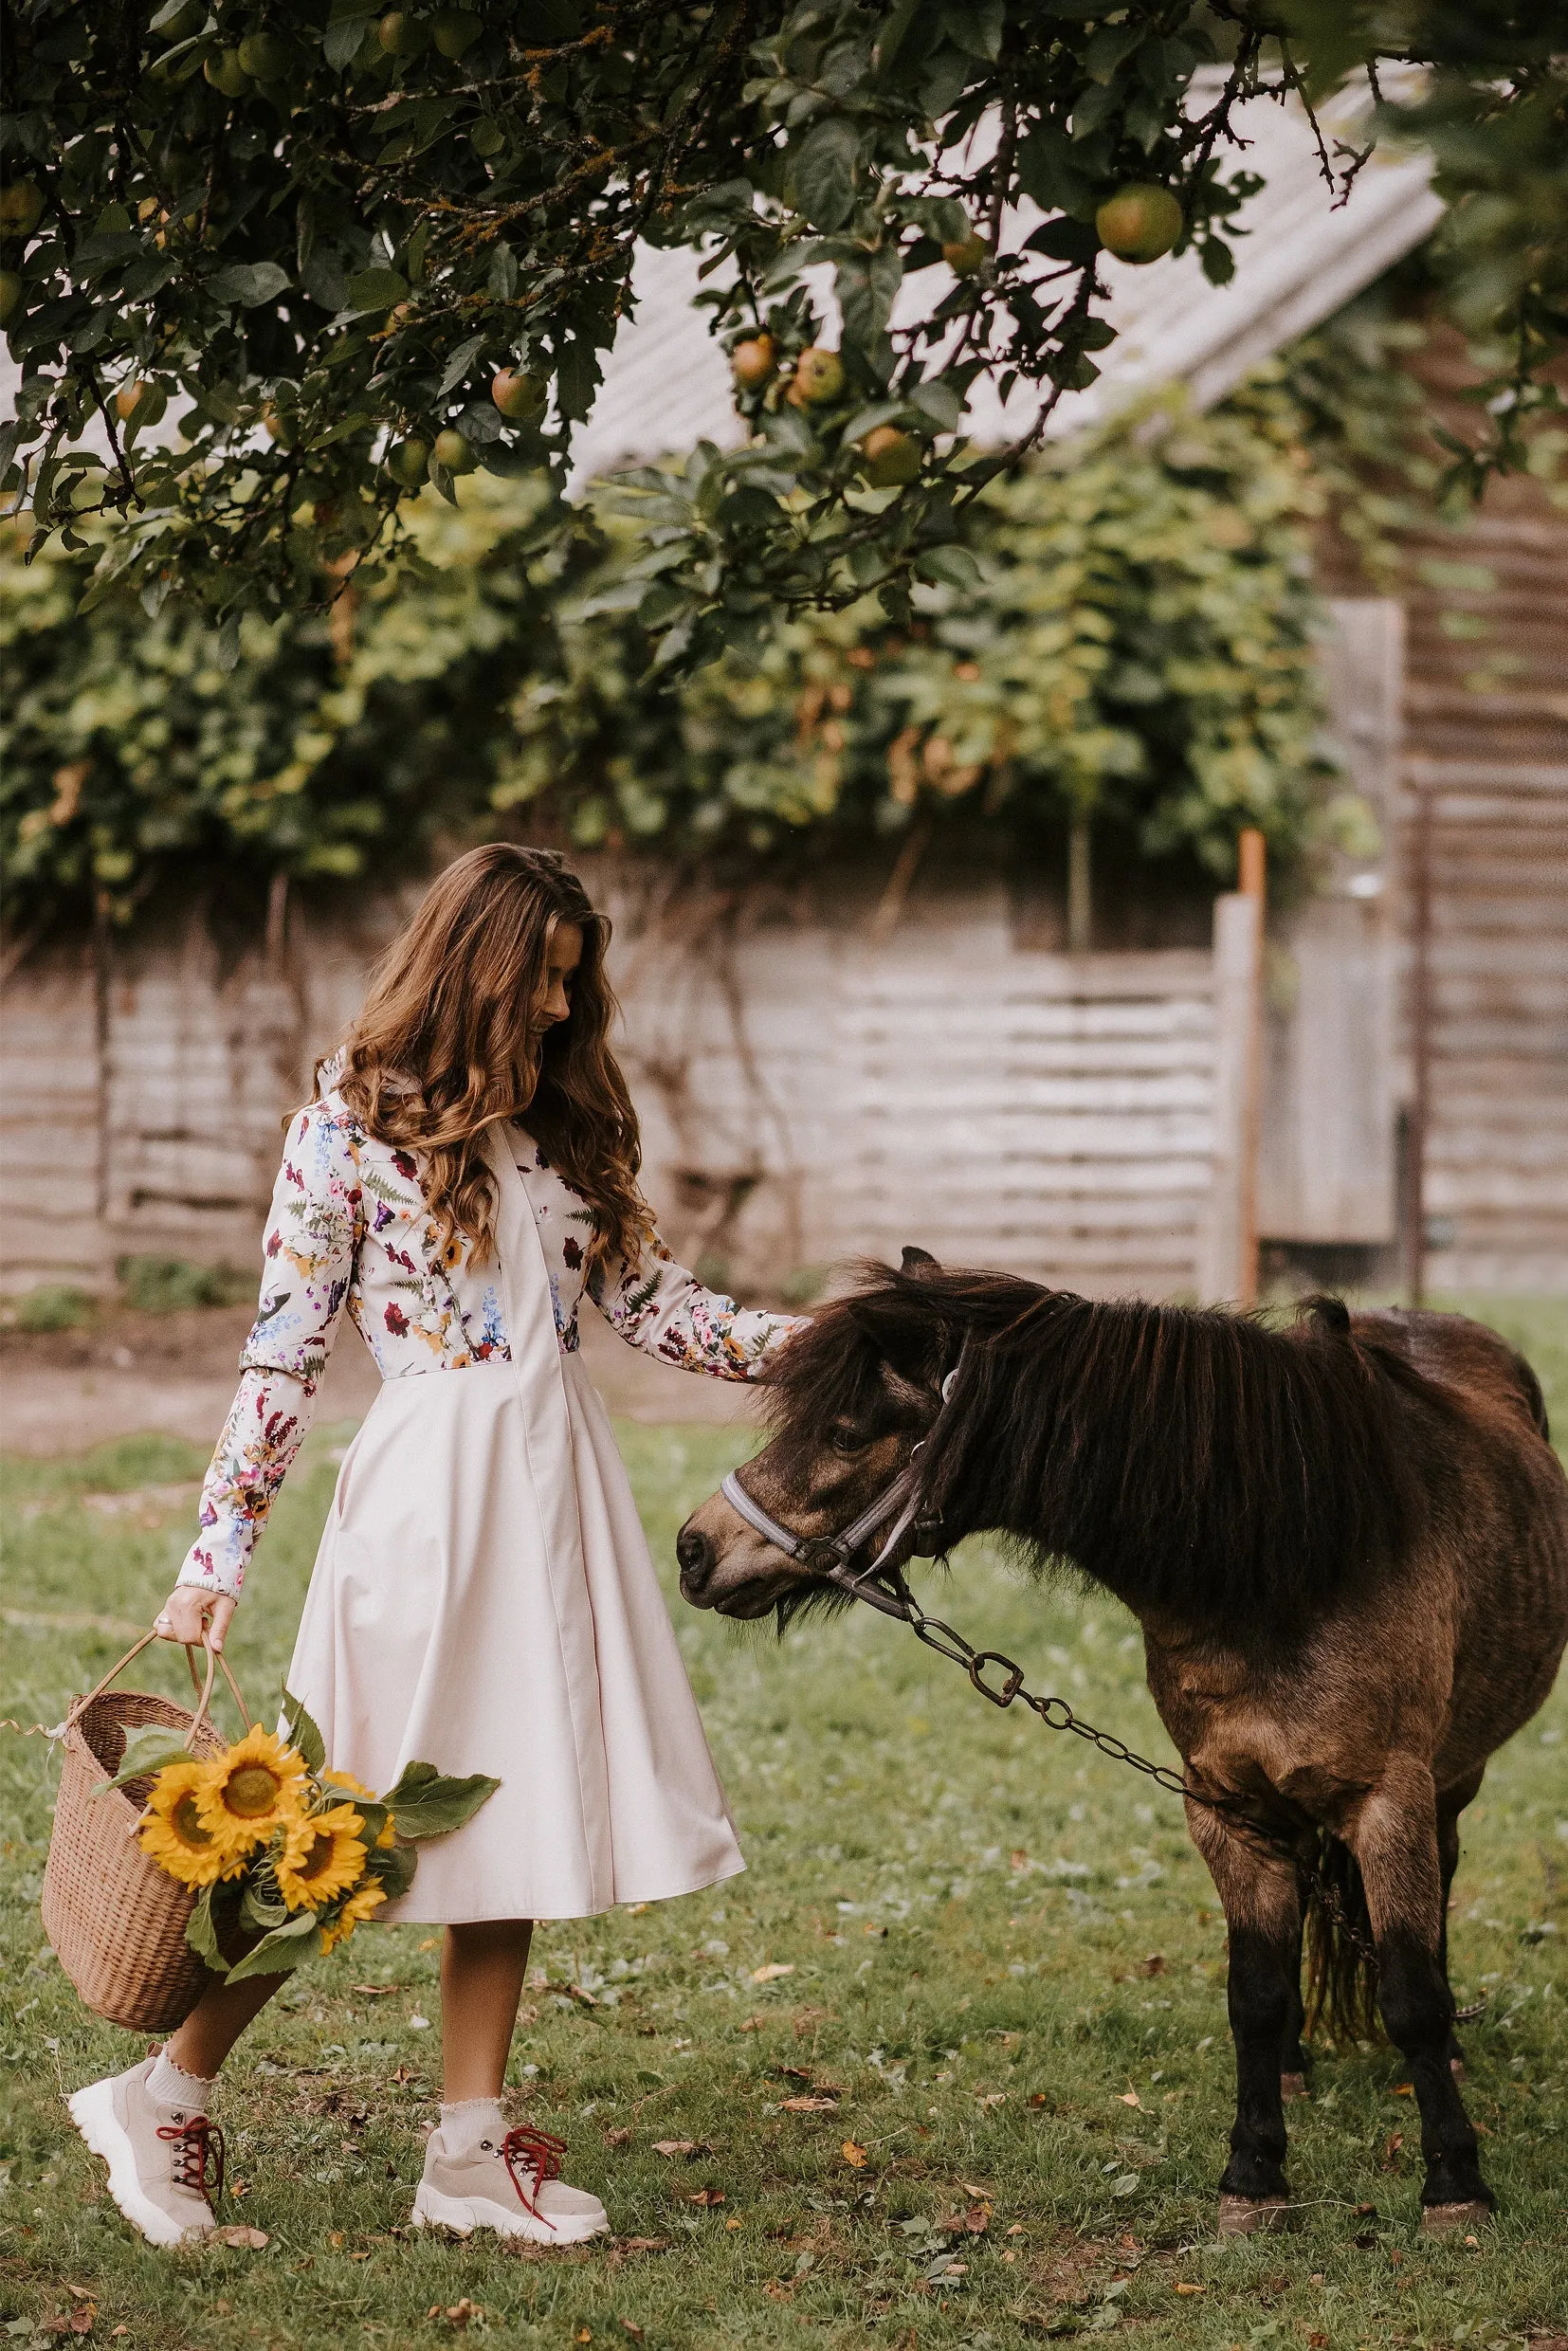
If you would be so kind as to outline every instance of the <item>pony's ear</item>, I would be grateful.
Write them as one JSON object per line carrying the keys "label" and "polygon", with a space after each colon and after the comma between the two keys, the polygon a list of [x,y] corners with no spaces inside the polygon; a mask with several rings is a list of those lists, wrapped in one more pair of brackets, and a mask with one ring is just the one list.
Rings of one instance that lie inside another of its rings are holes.
{"label": "pony's ear", "polygon": [[1347,1335],[1352,1327],[1350,1314],[1342,1300],[1335,1296],[1321,1294],[1304,1301],[1306,1308],[1321,1327],[1339,1336]]}
{"label": "pony's ear", "polygon": [[913,1303],[885,1295],[852,1299],[847,1303],[852,1319],[872,1340],[889,1369],[907,1384],[930,1387],[940,1357],[941,1333],[938,1323]]}
{"label": "pony's ear", "polygon": [[930,1252],[916,1245],[904,1245],[902,1254],[901,1271],[905,1277],[923,1278],[927,1272],[940,1271],[939,1263]]}

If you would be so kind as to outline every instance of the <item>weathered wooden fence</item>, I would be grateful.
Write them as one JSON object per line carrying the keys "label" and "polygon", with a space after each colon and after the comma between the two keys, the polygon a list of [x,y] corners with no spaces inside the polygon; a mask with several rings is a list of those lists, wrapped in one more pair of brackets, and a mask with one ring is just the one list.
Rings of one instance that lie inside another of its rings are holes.
{"label": "weathered wooden fence", "polygon": [[[1213,960],[1199,951],[1066,957],[1014,947],[1005,891],[952,899],[885,943],[819,921],[750,930],[718,925],[694,952],[685,924],[628,941],[625,1054],[647,1126],[650,1191],[677,1245],[753,1286],[776,1289],[793,1272],[916,1239],[953,1261],[989,1261],[1094,1290],[1193,1291],[1210,1247],[1215,1052]],[[97,958],[91,946],[45,959],[12,980],[4,1027],[3,1135],[8,1286],[53,1280],[104,1287],[121,1252],[160,1251],[248,1264],[278,1155],[280,1116],[354,1005],[367,943],[319,930],[293,941],[286,972],[259,953],[225,973],[199,922],[183,940],[158,952]]]}
{"label": "weathered wooden fence", "polygon": [[[1235,1295],[1245,1250],[1247,1132],[1259,1129],[1258,1229],[1285,1243],[1388,1245],[1396,1237],[1395,1129],[1410,1072],[1401,992],[1409,922],[1402,849],[1413,793],[1427,793],[1433,818],[1432,1075],[1427,1197],[1435,1285],[1568,1289],[1568,775],[1534,705],[1481,756],[1482,697],[1445,683],[1433,630],[1417,611],[1411,735],[1402,748],[1403,618],[1397,606],[1360,599],[1341,604],[1326,678],[1340,748],[1384,827],[1385,850],[1329,874],[1325,892],[1269,932],[1261,1109],[1248,1095],[1257,1002],[1235,902],[1215,908],[1220,949],[1067,956],[1032,947],[1003,885],[917,891],[890,937],[879,937],[867,904],[803,907],[766,922],[738,910],[627,901],[618,910],[617,975],[627,1010],[625,1053],[647,1130],[649,1191],[674,1245],[748,1286],[775,1293],[794,1273],[916,1239],[951,1262],[982,1260],[1101,1293]],[[250,1266],[278,1155],[280,1119],[353,1011],[369,960],[401,910],[382,901],[330,928],[307,921],[228,964],[195,918],[182,937],[132,944],[89,940],[36,959],[10,981],[0,1023],[0,1198],[7,1288],[64,1281],[107,1289],[119,1255],[150,1250]],[[1535,574],[1508,538],[1509,589],[1560,601],[1562,583]]]}

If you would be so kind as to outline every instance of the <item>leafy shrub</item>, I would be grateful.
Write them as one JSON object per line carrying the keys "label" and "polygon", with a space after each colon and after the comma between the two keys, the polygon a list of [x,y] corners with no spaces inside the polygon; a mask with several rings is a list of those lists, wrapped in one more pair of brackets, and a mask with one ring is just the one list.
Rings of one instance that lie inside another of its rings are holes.
{"label": "leafy shrub", "polygon": [[646,585],[630,574],[660,538],[656,515],[634,522],[610,499],[564,540],[545,484],[472,476],[457,511],[430,497],[416,511],[417,547],[398,571],[320,618],[246,619],[235,636],[116,593],[79,612],[82,559],[47,549],[24,566],[19,536],[0,543],[9,693],[0,742],[0,836],[13,924],[34,926],[100,909],[123,920],[160,884],[260,897],[276,875],[340,883],[416,872],[464,840],[511,827],[585,846],[641,847],[754,869],[759,858],[832,854],[858,841],[895,840],[928,816],[1006,847],[1077,818],[1109,818],[1144,856],[1231,871],[1239,827],[1261,826],[1279,871],[1309,854],[1327,805],[1311,749],[1318,713],[1307,527],[1322,500],[1303,408],[1279,369],[1206,418],[1158,403],[1089,441],[1050,448],[1022,479],[991,486],[964,518],[965,586],[923,589],[909,623],[892,622],[877,602],[775,625],[755,660],[732,653],[683,681],[649,668],[653,642],[634,613]]}
{"label": "leafy shrub", "polygon": [[11,1328],[28,1332],[55,1332],[80,1327],[92,1320],[96,1303],[86,1292],[68,1285],[42,1285],[24,1294],[8,1309],[6,1319]]}
{"label": "leafy shrub", "polygon": [[188,1308],[230,1303],[235,1294],[235,1278],[214,1269],[174,1256],[128,1255],[119,1260],[117,1269],[125,1303],[137,1310],[155,1314],[167,1314]]}

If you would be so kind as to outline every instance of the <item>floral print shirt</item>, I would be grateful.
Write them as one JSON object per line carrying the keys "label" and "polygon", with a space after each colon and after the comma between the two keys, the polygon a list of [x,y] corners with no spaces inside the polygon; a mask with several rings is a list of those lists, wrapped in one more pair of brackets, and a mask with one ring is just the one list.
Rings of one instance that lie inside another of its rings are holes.
{"label": "floral print shirt", "polygon": [[[238,1595],[255,1541],[309,1425],[316,1392],[345,1307],[386,1379],[509,1360],[510,1350],[497,1267],[446,1262],[424,1195],[415,1156],[368,1136],[331,1088],[290,1126],[266,1229],[259,1315],[242,1353],[239,1389],[202,1489],[199,1533],[180,1571],[179,1583]],[[577,1316],[585,1293],[629,1343],[680,1368],[733,1379],[753,1379],[768,1351],[800,1326],[794,1318],[741,1308],[676,1264],[655,1232],[635,1264],[619,1259],[587,1269],[592,1211],[531,1139],[517,1128],[518,1160],[544,1250],[559,1347],[570,1354],[579,1345]]]}

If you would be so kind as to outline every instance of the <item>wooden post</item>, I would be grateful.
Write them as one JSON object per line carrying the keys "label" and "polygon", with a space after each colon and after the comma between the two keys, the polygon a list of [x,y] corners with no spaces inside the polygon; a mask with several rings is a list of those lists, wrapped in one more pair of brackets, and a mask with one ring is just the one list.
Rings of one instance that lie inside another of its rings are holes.
{"label": "wooden post", "polygon": [[1412,1090],[1406,1139],[1405,1212],[1410,1304],[1416,1309],[1425,1305],[1427,1238],[1425,1182],[1431,1103],[1431,973],[1432,809],[1431,788],[1423,786],[1415,793],[1411,861],[1411,920],[1412,923],[1411,1013]]}
{"label": "wooden post", "polygon": [[1262,1066],[1262,950],[1266,864],[1264,835],[1250,828],[1240,836],[1237,890],[1218,897],[1214,909],[1214,1135],[1209,1218],[1197,1273],[1203,1301],[1229,1300],[1247,1306],[1256,1302],[1258,1284],[1256,1187]]}
{"label": "wooden post", "polygon": [[1069,825],[1067,923],[1068,951],[1073,954],[1087,954],[1092,946],[1092,884],[1090,818],[1082,810],[1074,814]]}

